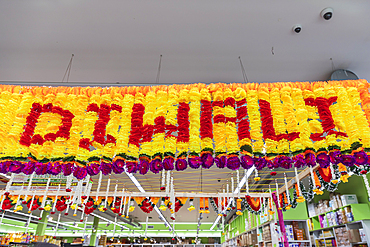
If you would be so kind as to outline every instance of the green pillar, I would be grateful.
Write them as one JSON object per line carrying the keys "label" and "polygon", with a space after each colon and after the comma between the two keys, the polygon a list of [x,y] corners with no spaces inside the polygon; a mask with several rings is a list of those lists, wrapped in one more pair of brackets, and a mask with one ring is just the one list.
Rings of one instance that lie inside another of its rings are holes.
{"label": "green pillar", "polygon": [[96,244],[97,232],[98,231],[99,219],[98,217],[94,217],[93,226],[92,233],[90,239],[90,244],[88,245],[93,246],[97,245]]}
{"label": "green pillar", "polygon": [[43,211],[41,221],[40,219],[37,225],[36,232],[36,236],[43,236],[45,235],[45,231],[47,226],[48,219],[47,217],[49,214],[49,212],[45,211]]}

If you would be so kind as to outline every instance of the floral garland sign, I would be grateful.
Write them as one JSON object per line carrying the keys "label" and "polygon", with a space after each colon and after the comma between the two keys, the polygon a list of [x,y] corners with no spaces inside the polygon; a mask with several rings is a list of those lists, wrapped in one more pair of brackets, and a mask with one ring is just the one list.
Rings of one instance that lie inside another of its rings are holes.
{"label": "floral garland sign", "polygon": [[188,168],[196,169],[200,167],[207,169],[215,164],[218,168],[247,169],[254,166],[259,170],[265,167],[272,169],[280,167],[288,169],[292,167],[314,166],[317,162],[323,169],[339,162],[349,166],[367,164],[370,147],[370,108],[369,83],[363,79],[354,81],[304,82],[291,83],[199,84],[146,87],[36,87],[0,85],[0,169],[0,173],[49,174],[56,175],[60,173],[66,176],[72,174],[80,180],[88,175],[119,173],[126,172],[145,174],[149,171],[157,173],[163,170],[184,170]]}

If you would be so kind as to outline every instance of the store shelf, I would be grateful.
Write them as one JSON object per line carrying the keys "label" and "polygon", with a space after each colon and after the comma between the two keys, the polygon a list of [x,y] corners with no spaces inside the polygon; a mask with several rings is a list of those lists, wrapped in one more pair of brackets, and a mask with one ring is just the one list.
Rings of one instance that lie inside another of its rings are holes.
{"label": "store shelf", "polygon": [[316,238],[318,240],[331,239],[335,238],[335,236],[330,236],[332,237],[328,237]]}
{"label": "store shelf", "polygon": [[311,233],[312,232],[324,230],[328,230],[334,228],[343,227],[347,225],[358,224],[356,223],[361,223],[361,221],[351,221],[353,222],[346,223],[339,225],[329,226],[324,228],[314,229],[316,230],[312,230],[308,231]]}
{"label": "store shelf", "polygon": [[287,241],[290,243],[308,243],[311,241],[309,240],[296,240],[292,241]]}

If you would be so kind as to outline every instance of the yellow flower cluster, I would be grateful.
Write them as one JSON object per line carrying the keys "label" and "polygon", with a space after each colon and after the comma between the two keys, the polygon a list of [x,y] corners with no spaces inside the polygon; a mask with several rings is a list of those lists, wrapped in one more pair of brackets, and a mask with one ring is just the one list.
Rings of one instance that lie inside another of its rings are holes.
{"label": "yellow flower cluster", "polygon": [[192,87],[189,92],[189,99],[190,103],[189,118],[190,123],[189,132],[190,137],[189,138],[189,150],[191,153],[194,152],[199,154],[201,150],[200,129],[200,119],[201,105],[200,101],[201,99],[201,95],[198,87]]}

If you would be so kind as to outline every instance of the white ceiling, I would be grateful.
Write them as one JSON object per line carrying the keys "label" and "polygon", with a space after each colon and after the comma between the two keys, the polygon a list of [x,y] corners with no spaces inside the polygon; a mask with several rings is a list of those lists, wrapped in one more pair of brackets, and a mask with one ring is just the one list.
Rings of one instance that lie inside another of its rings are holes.
{"label": "white ceiling", "polygon": [[[225,82],[243,81],[238,56],[241,56],[250,81],[285,81],[324,80],[328,78],[332,69],[330,60],[332,56],[336,68],[350,69],[362,78],[370,78],[370,71],[368,67],[370,60],[370,32],[368,26],[370,22],[370,1],[352,0],[308,1],[286,0],[273,1],[261,0],[205,0],[197,1],[163,0],[149,1],[107,0],[103,1],[93,0],[70,0],[58,1],[42,0],[24,1],[16,0],[10,1],[0,0],[0,81],[19,81],[56,82],[61,81],[72,53],[75,53],[70,81],[82,82],[154,83],[158,66],[159,54],[163,55],[160,83]],[[334,8],[333,20],[325,21],[320,17],[320,11],[326,7]],[[301,24],[303,28],[301,34],[295,34],[291,28],[296,24]],[[274,46],[274,56],[271,51]]]}

